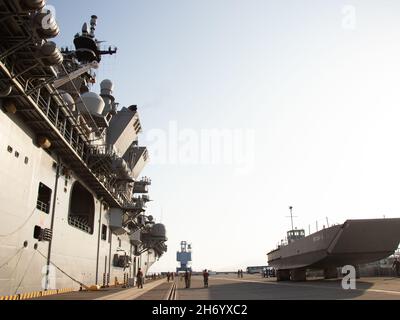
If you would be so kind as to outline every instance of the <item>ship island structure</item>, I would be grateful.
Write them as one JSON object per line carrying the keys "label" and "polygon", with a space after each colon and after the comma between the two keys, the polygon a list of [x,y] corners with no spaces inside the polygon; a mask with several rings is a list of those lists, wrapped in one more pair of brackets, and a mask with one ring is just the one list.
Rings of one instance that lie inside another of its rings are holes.
{"label": "ship island structure", "polygon": [[111,80],[102,79],[100,92],[91,91],[96,80],[95,70],[99,67],[103,56],[115,54],[117,49],[109,48],[103,51],[95,35],[97,17],[93,15],[74,38],[74,48],[60,48],[51,40],[59,34],[59,28],[43,0],[0,0],[0,203],[0,296],[68,288],[75,290],[99,286],[107,287],[119,283],[132,283],[139,268],[145,273],[167,250],[166,226],[155,222],[152,216],[146,213],[146,205],[150,200],[147,192],[152,180],[140,174],[149,160],[148,148],[140,145],[138,137],[142,130],[137,106],[120,107],[113,95],[114,85]]}

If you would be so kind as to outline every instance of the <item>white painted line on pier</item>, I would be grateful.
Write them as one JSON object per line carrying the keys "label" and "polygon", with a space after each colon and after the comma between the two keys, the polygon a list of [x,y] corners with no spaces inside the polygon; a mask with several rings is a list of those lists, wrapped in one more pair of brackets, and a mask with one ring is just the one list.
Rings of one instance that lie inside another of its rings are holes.
{"label": "white painted line on pier", "polygon": [[383,290],[375,289],[365,289],[367,290],[358,289],[361,291],[371,292],[380,293],[392,294],[396,295],[400,295],[400,292],[398,291]]}
{"label": "white painted line on pier", "polygon": [[134,300],[145,294],[151,290],[157,287],[162,284],[167,280],[163,279],[148,284],[144,284],[144,288],[142,289],[134,288],[123,290],[123,291],[99,298],[95,299],[96,300]]}

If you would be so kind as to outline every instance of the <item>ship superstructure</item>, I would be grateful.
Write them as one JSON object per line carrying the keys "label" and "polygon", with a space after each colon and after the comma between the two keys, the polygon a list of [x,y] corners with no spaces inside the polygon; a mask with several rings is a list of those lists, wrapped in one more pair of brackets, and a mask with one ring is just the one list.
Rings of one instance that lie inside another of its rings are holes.
{"label": "ship superstructure", "polygon": [[165,226],[155,222],[152,216],[146,214],[146,205],[150,200],[147,192],[152,180],[140,174],[149,160],[148,149],[138,143],[142,128],[137,105],[120,108],[113,94],[114,83],[106,78],[100,83],[101,92],[91,91],[96,78],[94,70],[98,69],[103,55],[115,54],[117,49],[102,50],[95,36],[97,17],[92,15],[89,24],[85,23],[81,32],[75,35],[73,48],[59,49],[52,40],[59,34],[59,28],[50,11],[46,10],[44,0],[0,0],[0,189],[0,296],[43,290],[86,287],[92,285],[107,286],[133,278],[139,267],[145,272],[167,251]]}

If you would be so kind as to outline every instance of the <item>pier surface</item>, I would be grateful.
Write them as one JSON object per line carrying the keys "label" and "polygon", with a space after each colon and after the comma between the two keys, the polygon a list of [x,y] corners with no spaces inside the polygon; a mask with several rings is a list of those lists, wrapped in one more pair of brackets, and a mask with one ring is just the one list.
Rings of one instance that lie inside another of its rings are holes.
{"label": "pier surface", "polygon": [[[254,300],[351,300],[400,300],[400,278],[365,278],[358,280],[356,290],[343,290],[341,280],[310,280],[306,282],[278,282],[274,279],[264,279],[257,275],[245,275],[243,280],[232,274],[210,276],[209,288],[203,288],[202,276],[192,276],[191,288],[186,289],[184,280],[179,278],[169,283],[164,279],[145,284],[144,289],[131,288],[127,289],[116,288],[103,290],[98,292],[77,292],[41,298],[47,300],[166,300],[170,298],[178,300],[235,300],[239,301]],[[175,294],[171,295],[173,287],[174,283],[176,284]]]}
{"label": "pier surface", "polygon": [[184,284],[180,283],[177,296],[178,300],[237,300],[241,301],[250,300],[348,300],[400,300],[400,279],[396,278],[365,278],[358,281],[356,290],[343,290],[341,280],[313,280],[298,283],[294,282],[278,282],[274,279],[263,279],[259,276],[245,276],[243,280],[231,275],[218,275],[210,278],[210,287],[207,289],[202,288],[202,279],[198,277],[193,278],[191,289],[185,289]]}

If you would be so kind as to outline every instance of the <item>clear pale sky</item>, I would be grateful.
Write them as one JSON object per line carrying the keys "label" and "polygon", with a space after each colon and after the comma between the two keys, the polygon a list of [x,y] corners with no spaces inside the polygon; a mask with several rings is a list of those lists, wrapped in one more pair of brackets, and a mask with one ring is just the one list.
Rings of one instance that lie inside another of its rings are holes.
{"label": "clear pale sky", "polygon": [[97,38],[120,48],[117,56],[105,58],[98,74],[98,82],[108,77],[116,83],[115,97],[123,105],[138,104],[144,131],[140,142],[153,150],[149,133],[161,129],[168,137],[171,120],[180,130],[189,129],[200,134],[201,130],[224,129],[255,132],[253,169],[238,173],[234,164],[191,164],[155,161],[146,168],[144,175],[152,177],[150,213],[167,225],[169,252],[151,269],[155,272],[173,270],[177,265],[175,258],[181,239],[193,243],[194,269],[233,270],[251,265],[266,265],[266,254],[278,244],[290,227],[289,206],[294,206],[295,226],[315,232],[317,219],[321,229],[328,217],[330,223],[341,223],[350,218],[400,217],[400,125],[400,2],[396,0],[375,1],[247,0],[120,0],[113,2],[100,0],[70,1],[53,0],[47,2],[57,8],[57,19],[62,31],[56,42],[61,46],[71,45],[74,36],[93,13],[99,16]]}

